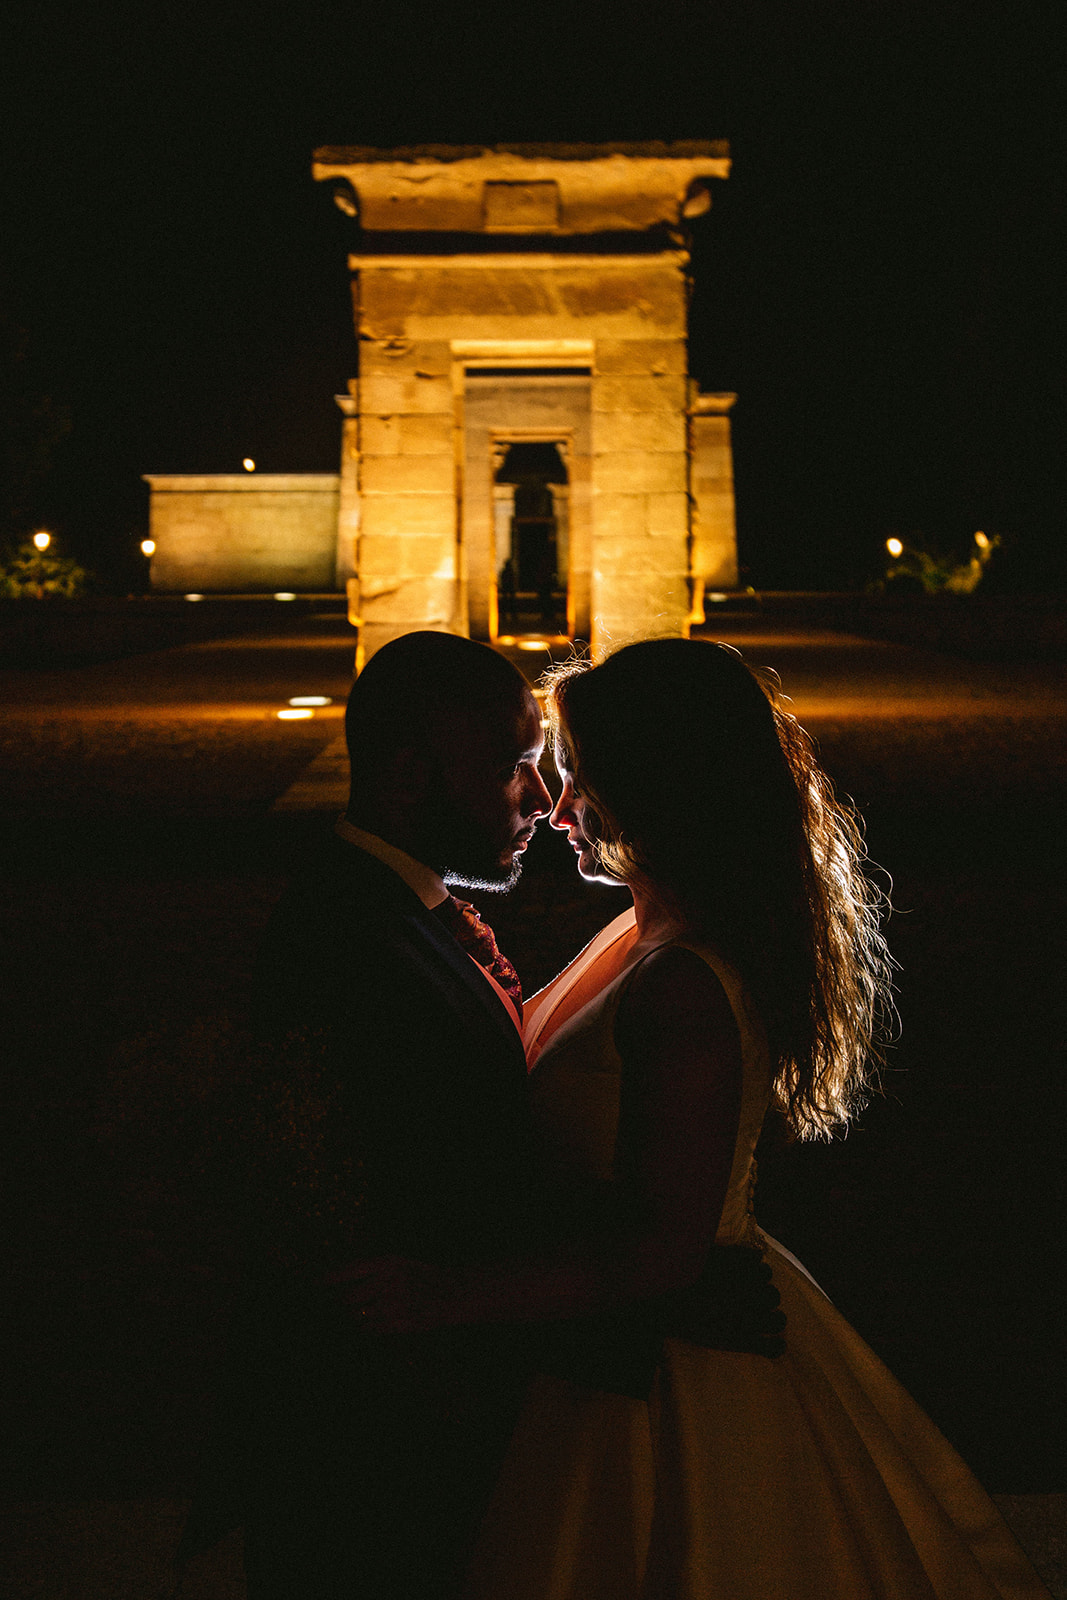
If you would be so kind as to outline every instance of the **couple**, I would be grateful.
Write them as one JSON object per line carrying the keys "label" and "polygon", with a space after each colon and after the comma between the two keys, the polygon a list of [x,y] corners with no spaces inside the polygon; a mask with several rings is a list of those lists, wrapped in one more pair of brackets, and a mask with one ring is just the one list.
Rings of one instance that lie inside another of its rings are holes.
{"label": "couple", "polygon": [[874,1025],[887,996],[887,961],[853,823],[838,807],[801,731],[730,648],[675,639],[630,645],[596,667],[572,663],[550,679],[547,699],[562,790],[550,823],[568,834],[584,879],[628,885],[635,902],[523,1009],[515,973],[484,925],[445,885],[507,889],[550,797],[540,775],[542,717],[521,676],[489,648],[446,634],[402,636],[375,655],[353,689],[348,712],[352,799],[323,860],[289,894],[273,921],[262,965],[261,1031],[288,1084],[289,1164],[275,1184],[286,1220],[261,1225],[260,1263],[234,1342],[223,1408],[188,1546],[243,1520],[250,1600],[921,1600],[1034,1600],[1045,1594],[985,1495],[947,1444],[788,1253],[761,1234],[753,1218],[754,1144],[772,1102],[800,1138],[830,1134],[860,1105]]}

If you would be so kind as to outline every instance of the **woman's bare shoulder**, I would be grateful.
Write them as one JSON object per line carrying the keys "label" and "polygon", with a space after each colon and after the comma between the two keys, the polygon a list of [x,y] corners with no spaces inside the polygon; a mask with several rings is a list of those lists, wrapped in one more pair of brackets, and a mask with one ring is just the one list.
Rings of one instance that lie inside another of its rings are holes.
{"label": "woman's bare shoulder", "polygon": [[738,1040],[738,1027],[728,993],[716,969],[693,948],[671,942],[655,949],[638,964],[621,1000],[617,1017],[617,1032],[621,1038],[660,1034],[677,1040],[680,1036]]}

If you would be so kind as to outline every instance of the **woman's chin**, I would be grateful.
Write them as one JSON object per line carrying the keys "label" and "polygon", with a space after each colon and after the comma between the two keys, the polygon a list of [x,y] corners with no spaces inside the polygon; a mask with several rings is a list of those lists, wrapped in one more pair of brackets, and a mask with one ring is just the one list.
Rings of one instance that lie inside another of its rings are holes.
{"label": "woman's chin", "polygon": [[582,849],[577,855],[576,863],[579,876],[587,883],[608,887],[619,887],[619,881],[608,875],[602,865],[598,862],[592,849]]}

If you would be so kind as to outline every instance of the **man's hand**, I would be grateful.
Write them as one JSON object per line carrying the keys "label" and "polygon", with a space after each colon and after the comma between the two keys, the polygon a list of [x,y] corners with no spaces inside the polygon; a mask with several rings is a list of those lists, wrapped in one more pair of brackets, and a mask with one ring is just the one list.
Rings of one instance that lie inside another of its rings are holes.
{"label": "man's hand", "polygon": [[432,1265],[394,1256],[349,1264],[328,1275],[325,1282],[339,1290],[341,1300],[353,1313],[362,1329],[375,1334],[410,1334],[438,1328],[449,1324],[449,1281],[446,1274]]}
{"label": "man's hand", "polygon": [[663,1298],[666,1332],[704,1347],[753,1353],[775,1358],[785,1351],[786,1318],[779,1308],[781,1299],[774,1285],[771,1270],[758,1248],[740,1246],[716,1246],[711,1249],[699,1281],[690,1288],[667,1293]]}

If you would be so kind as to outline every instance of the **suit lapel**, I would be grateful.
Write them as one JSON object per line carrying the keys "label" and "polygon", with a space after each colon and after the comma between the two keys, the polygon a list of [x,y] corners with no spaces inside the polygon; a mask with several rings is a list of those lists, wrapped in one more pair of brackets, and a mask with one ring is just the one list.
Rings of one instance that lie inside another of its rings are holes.
{"label": "suit lapel", "polygon": [[383,938],[388,938],[388,923],[401,932],[410,953],[438,989],[443,992],[464,1021],[470,1024],[476,1017],[486,1022],[525,1076],[525,1053],[511,1013],[476,963],[395,871],[367,852],[338,838],[335,857],[339,870],[344,872],[365,916],[368,902],[380,909]]}
{"label": "suit lapel", "polygon": [[402,919],[410,932],[413,946],[439,971],[443,964],[450,976],[462,986],[464,1014],[469,1016],[472,1010],[489,1024],[521,1066],[525,1076],[525,1057],[520,1036],[508,1008],[477,964],[440,923],[437,918],[420,903],[419,911]]}

